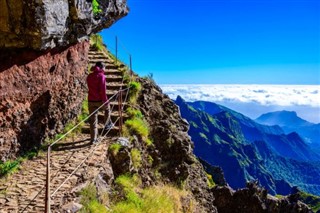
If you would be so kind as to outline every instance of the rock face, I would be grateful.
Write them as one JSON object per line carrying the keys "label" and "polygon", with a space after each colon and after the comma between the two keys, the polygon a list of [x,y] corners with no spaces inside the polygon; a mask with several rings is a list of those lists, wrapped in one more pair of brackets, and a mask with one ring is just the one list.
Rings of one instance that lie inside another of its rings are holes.
{"label": "rock face", "polygon": [[16,56],[21,60],[31,61],[20,65],[15,65],[5,70],[0,70],[0,152],[1,160],[5,160],[14,156],[18,151],[22,151],[38,145],[44,140],[46,136],[52,136],[63,129],[63,125],[78,115],[84,95],[85,73],[87,66],[89,42],[83,42],[58,51],[53,50],[43,54],[33,51],[23,51]]}
{"label": "rock face", "polygon": [[0,17],[0,48],[29,48],[39,50],[43,50],[56,47],[64,47],[70,44],[76,43],[86,36],[99,31],[110,26],[120,18],[124,16],[129,12],[125,0],[98,0],[100,12],[94,14],[91,0],[4,0],[0,0],[0,6],[1,10]]}
{"label": "rock face", "polygon": [[52,136],[63,129],[63,125],[78,115],[84,95],[85,73],[88,66],[88,55],[89,43],[85,40],[89,35],[109,26],[128,13],[128,9],[125,0],[97,0],[99,6],[93,11],[92,0],[0,0],[0,132],[0,160],[4,161],[15,156],[19,152],[41,144],[47,136]]}
{"label": "rock face", "polygon": [[212,192],[216,198],[213,202],[217,208],[219,213],[231,213],[235,212],[242,213],[247,213],[251,212],[260,213],[272,213],[276,212],[287,213],[312,213],[312,210],[305,204],[296,199],[292,198],[292,196],[286,197],[279,199],[275,197],[268,195],[266,190],[258,186],[256,182],[251,182],[247,184],[247,187],[236,191],[233,190],[229,187],[216,187],[212,189]]}
{"label": "rock face", "polygon": [[[206,175],[202,166],[197,160],[193,153],[193,144],[190,137],[187,133],[189,125],[181,116],[178,106],[166,95],[162,93],[161,89],[150,80],[142,79],[138,79],[142,86],[142,91],[141,91],[137,101],[141,111],[149,125],[150,131],[150,135],[153,141],[153,146],[146,149],[146,151],[153,159],[152,167],[153,173],[155,169],[161,176],[161,181],[167,183],[178,185],[183,185],[190,190],[203,209],[197,212],[216,212],[216,208],[212,204],[213,197],[208,188]],[[155,178],[150,173],[151,179]]]}

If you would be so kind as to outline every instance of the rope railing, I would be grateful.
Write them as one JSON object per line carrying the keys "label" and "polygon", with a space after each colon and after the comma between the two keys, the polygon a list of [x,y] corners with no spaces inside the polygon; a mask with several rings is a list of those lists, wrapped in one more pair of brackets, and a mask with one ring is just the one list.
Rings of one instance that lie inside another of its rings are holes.
{"label": "rope railing", "polygon": [[[56,189],[50,196],[53,197],[56,193],[70,178],[83,164],[92,154],[97,148],[97,145],[108,135],[111,130],[112,129],[108,129],[106,133],[104,135],[103,133],[105,129],[105,125],[102,131],[99,138],[97,144],[96,142],[94,147],[89,153],[81,162],[69,175]],[[120,90],[118,91],[117,96],[122,92],[125,91],[129,91],[129,88],[125,88],[127,89]],[[119,117],[113,122],[115,123],[121,118]],[[112,111],[111,109],[110,111]],[[127,93],[128,95],[128,92]]]}
{"label": "rope railing", "polygon": [[[107,101],[104,103],[97,109],[80,122],[74,127],[62,136],[57,140],[48,146],[47,155],[47,177],[46,204],[49,208],[45,211],[50,213],[50,201],[51,199],[72,176],[84,163],[94,152],[97,148],[101,141],[108,135],[111,130],[112,129],[108,129],[105,133],[105,124],[103,129],[103,131],[102,129],[99,139],[98,137],[98,142],[94,144],[93,148],[89,153],[80,163],[68,176],[53,192],[54,193],[50,194],[50,183],[53,179],[50,178],[50,154],[52,146],[58,142],[63,138],[72,132],[78,126],[82,123],[87,120],[95,113],[100,109],[107,104],[111,102],[112,99],[122,94],[122,92],[126,92],[126,95],[125,100],[126,102],[129,92],[130,87],[123,89],[121,89],[115,94]],[[120,116],[114,121],[112,122],[117,123],[120,118],[121,120]],[[122,104],[121,109],[123,112],[124,106]],[[114,106],[113,106],[109,113],[111,113]]]}
{"label": "rope railing", "polygon": [[[64,138],[92,116],[100,110],[104,106],[111,103],[111,101],[118,98],[119,103],[118,104],[118,109],[119,115],[115,121],[113,121],[113,125],[119,121],[119,134],[121,137],[122,125],[123,121],[122,114],[125,105],[121,103],[124,101],[122,100],[123,92],[126,92],[124,102],[126,102],[128,98],[130,87],[123,89],[122,86],[124,82],[124,78],[122,78],[121,88],[112,96],[105,102],[99,107],[89,115],[64,134],[58,139],[49,145],[47,149],[47,168],[46,185],[45,208],[46,213],[50,212],[50,203],[51,199],[61,188],[74,174],[86,161],[94,152],[98,148],[98,144],[108,135],[112,128],[105,131],[106,123],[105,123],[103,128],[98,139],[97,143],[95,143],[92,149],[86,156],[68,176],[60,185],[56,187],[56,188],[51,195],[50,190],[50,183],[54,178],[54,176],[51,180],[50,173],[50,155],[52,147]],[[130,64],[129,70],[132,75],[132,63],[131,54],[129,54]],[[110,108],[109,114],[111,122],[112,122],[111,118],[111,114],[115,105]],[[119,61],[116,55],[116,63]],[[116,48],[118,45],[116,42]],[[57,175],[58,171],[56,174]]]}

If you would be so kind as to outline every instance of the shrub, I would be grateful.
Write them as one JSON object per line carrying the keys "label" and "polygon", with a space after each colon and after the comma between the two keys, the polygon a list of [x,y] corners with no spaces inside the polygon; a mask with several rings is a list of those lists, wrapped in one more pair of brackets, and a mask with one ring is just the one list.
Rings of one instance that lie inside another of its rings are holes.
{"label": "shrub", "polygon": [[130,119],[125,122],[125,126],[126,126],[130,134],[135,134],[140,136],[145,139],[149,138],[148,137],[149,131],[148,126],[145,120],[138,118],[132,118],[134,119]]}
{"label": "shrub", "polygon": [[80,203],[85,206],[89,204],[91,201],[96,200],[97,192],[96,188],[93,184],[89,184],[81,190],[80,194],[81,196]]}
{"label": "shrub", "polygon": [[109,146],[109,150],[115,157],[121,148],[122,146],[122,145],[118,143],[114,143]]}
{"label": "shrub", "polygon": [[99,4],[97,0],[92,0],[92,6],[94,15],[97,15],[101,13],[102,11],[99,6]]}
{"label": "shrub", "polygon": [[81,195],[80,202],[83,206],[83,208],[79,211],[82,213],[89,213],[87,212],[94,213],[106,213],[107,211],[105,207],[97,200],[97,192],[96,188],[93,184],[89,184],[81,190],[80,195]]}
{"label": "shrub", "polygon": [[194,212],[195,208],[194,206],[195,202],[191,199],[188,199],[189,203],[187,205],[183,205],[181,201],[184,200],[183,198],[188,196],[188,191],[180,190],[175,187],[166,185],[164,186],[154,186],[143,189],[139,188],[141,181],[137,176],[132,176],[125,175],[121,176],[116,179],[116,183],[121,186],[125,193],[123,200],[119,202],[114,204],[111,209],[111,212],[122,213],[132,212],[133,213],[156,213],[179,212]]}
{"label": "shrub", "polygon": [[214,181],[213,180],[212,175],[211,175],[207,173],[206,174],[207,178],[207,182],[208,186],[210,189],[214,187],[216,185]]}
{"label": "shrub", "polygon": [[82,212],[85,213],[107,213],[107,210],[105,206],[100,203],[96,200],[92,200],[94,201],[90,201],[85,207],[80,210],[80,213]]}
{"label": "shrub", "polygon": [[95,48],[97,50],[104,51],[105,48],[104,48],[102,36],[98,34],[92,34],[90,37],[90,43],[91,47]]}
{"label": "shrub", "polygon": [[132,108],[133,107],[128,107],[126,111],[129,117],[132,118],[141,118],[142,120],[143,116],[140,110]]}
{"label": "shrub", "polygon": [[18,170],[22,162],[27,159],[32,159],[36,156],[38,155],[38,150],[34,148],[25,153],[20,157],[15,160],[9,160],[5,162],[4,162],[0,160],[0,177],[2,177],[9,174],[13,173]]}
{"label": "shrub", "polygon": [[0,161],[0,177],[4,176],[5,175],[9,174],[17,170],[18,169],[21,162],[18,158],[17,160],[9,160],[5,162]]}
{"label": "shrub", "polygon": [[138,149],[134,148],[133,148],[130,153],[131,153],[131,156],[134,168],[139,169],[142,165],[142,158],[141,153]]}
{"label": "shrub", "polygon": [[142,88],[140,83],[138,82],[133,81],[129,83],[128,86],[130,88],[129,93],[129,102],[133,104],[136,103],[137,98],[140,91],[141,91],[141,87]]}

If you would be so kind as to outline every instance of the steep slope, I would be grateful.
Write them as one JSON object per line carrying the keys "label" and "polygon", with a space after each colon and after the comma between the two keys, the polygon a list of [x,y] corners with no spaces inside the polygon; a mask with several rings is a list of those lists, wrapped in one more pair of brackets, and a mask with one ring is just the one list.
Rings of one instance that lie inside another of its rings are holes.
{"label": "steep slope", "polygon": [[[277,125],[270,126],[259,124],[255,122],[251,119],[239,113],[227,108],[214,103],[207,102],[203,101],[198,101],[191,103],[187,103],[195,108],[208,113],[213,116],[217,116],[216,114],[219,112],[229,112],[232,117],[239,122],[242,132],[245,138],[249,143],[261,140],[267,142],[270,147],[279,155],[284,157],[302,161],[316,161],[320,160],[320,155],[316,152],[311,149],[303,140],[299,135],[292,133],[288,135],[285,135],[282,129]],[[178,97],[177,101],[182,98]]]}
{"label": "steep slope", "polygon": [[320,151],[320,124],[317,124],[311,123],[299,117],[298,117],[296,112],[282,111],[275,111],[277,112],[272,112],[264,114],[258,117],[255,121],[262,124],[267,125],[279,125],[287,134],[292,132],[296,132],[303,137],[304,140],[308,143],[314,148],[315,148]]}
{"label": "steep slope", "polygon": [[[246,182],[250,180],[258,179],[262,185],[268,189],[270,193],[274,194],[278,193],[287,194],[291,192],[291,186],[296,185],[307,191],[315,194],[319,194],[319,181],[316,177],[320,176],[320,166],[316,163],[306,163],[288,159],[280,156],[274,150],[270,144],[261,140],[259,141],[248,142],[242,130],[239,120],[229,112],[222,111],[212,116],[202,111],[198,111],[180,98],[175,102],[179,105],[182,116],[187,119],[190,124],[190,128],[189,133],[195,144],[194,153],[211,164],[221,166],[224,172],[227,181],[232,187],[237,188],[244,187]],[[293,136],[289,135],[288,140]]]}

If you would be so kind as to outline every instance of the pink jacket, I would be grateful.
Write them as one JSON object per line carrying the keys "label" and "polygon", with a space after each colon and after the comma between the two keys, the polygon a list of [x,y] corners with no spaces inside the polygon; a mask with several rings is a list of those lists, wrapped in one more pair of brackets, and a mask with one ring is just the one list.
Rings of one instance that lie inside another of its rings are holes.
{"label": "pink jacket", "polygon": [[89,88],[88,97],[88,101],[96,102],[101,101],[104,103],[108,100],[106,94],[106,81],[104,73],[104,70],[96,66],[95,66],[91,68],[92,73],[89,74],[87,78],[88,90]]}

